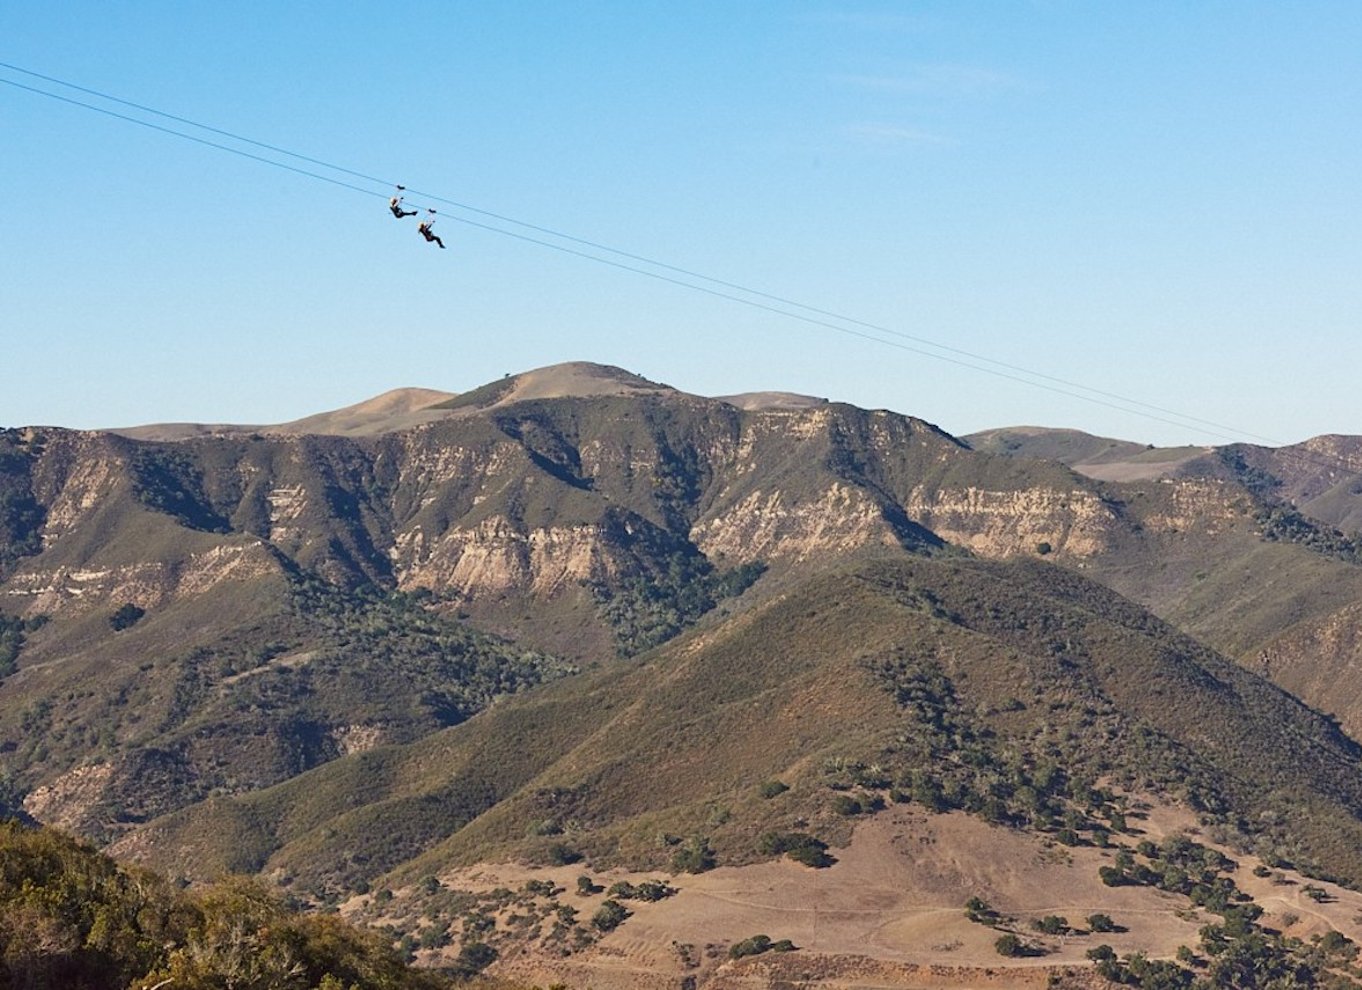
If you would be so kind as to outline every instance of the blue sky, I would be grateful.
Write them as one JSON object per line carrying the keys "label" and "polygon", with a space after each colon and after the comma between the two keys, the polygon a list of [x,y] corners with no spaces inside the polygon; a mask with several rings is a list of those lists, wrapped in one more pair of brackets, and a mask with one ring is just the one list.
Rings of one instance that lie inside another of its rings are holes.
{"label": "blue sky", "polygon": [[[408,385],[463,391],[501,375],[570,359],[608,362],[702,395],[779,388],[915,414],[956,433],[1027,422],[1167,444],[1362,432],[1356,374],[1362,353],[1362,5],[1353,2],[1096,4],[1091,2],[749,3],[15,3],[0,5],[0,61],[472,206],[866,322],[842,325],[882,344],[460,223],[487,217],[442,206],[443,252],[385,213],[382,186],[338,174],[367,195],[0,84],[0,319],[6,366],[0,423],[100,427],[157,421],[280,422]],[[0,68],[0,76],[317,171],[322,170]],[[922,339],[1065,382],[1024,383],[939,359],[983,363],[893,334]],[[1079,400],[1077,385],[1139,400],[1146,415]]]}

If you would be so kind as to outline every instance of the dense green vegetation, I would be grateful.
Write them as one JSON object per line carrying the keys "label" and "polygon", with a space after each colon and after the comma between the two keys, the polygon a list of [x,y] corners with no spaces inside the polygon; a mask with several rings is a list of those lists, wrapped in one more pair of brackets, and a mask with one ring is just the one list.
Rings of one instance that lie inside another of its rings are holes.
{"label": "dense green vegetation", "polygon": [[673,547],[669,553],[654,555],[663,564],[654,571],[613,583],[592,582],[591,590],[602,616],[614,631],[619,655],[628,657],[663,643],[677,635],[718,604],[722,599],[739,595],[758,579],[765,569],[763,563],[751,562],[720,573],[709,560],[686,544]]}
{"label": "dense green vegetation", "polygon": [[211,502],[204,492],[204,481],[202,469],[185,446],[177,443],[140,443],[129,446],[134,497],[147,507],[170,516],[187,528],[215,533],[231,532],[231,523]]}
{"label": "dense green vegetation", "polygon": [[1263,468],[1251,464],[1246,456],[1247,450],[1243,445],[1235,444],[1217,449],[1216,453],[1222,464],[1250,491],[1260,498],[1269,500],[1273,498],[1276,491],[1282,487],[1282,480]]}
{"label": "dense green vegetation", "polygon": [[758,844],[759,851],[764,855],[771,856],[785,854],[791,859],[811,867],[823,868],[833,865],[837,860],[827,852],[828,847],[825,842],[805,833],[791,832],[787,833],[775,832],[767,832],[762,835]]}
{"label": "dense green vegetation", "polygon": [[1314,552],[1352,564],[1362,564],[1362,534],[1347,535],[1337,530],[1309,519],[1290,505],[1274,502],[1259,508],[1255,516],[1265,539],[1301,545]]}
{"label": "dense green vegetation", "polygon": [[46,624],[47,616],[40,616],[28,619],[13,617],[0,613],[0,680],[9,675],[15,670],[20,653],[25,641],[25,635],[32,632]]}
{"label": "dense green vegetation", "polygon": [[1102,868],[1102,881],[1113,886],[1130,883],[1151,886],[1181,897],[1222,919],[1201,927],[1196,949],[1183,945],[1176,960],[1151,960],[1138,952],[1120,958],[1109,946],[1098,946],[1088,952],[1100,975],[1114,983],[1154,990],[1270,987],[1291,990],[1322,986],[1350,989],[1361,986],[1362,970],[1354,966],[1359,948],[1335,930],[1307,941],[1261,926],[1262,908],[1236,887],[1232,875],[1237,865],[1217,852],[1182,836],[1174,836],[1160,845],[1144,840],[1133,850],[1122,847],[1113,866]]}
{"label": "dense green vegetation", "polygon": [[330,917],[294,913],[252,881],[232,880],[189,894],[150,874],[122,868],[96,851],[54,831],[28,828],[9,821],[0,828],[0,984],[20,990],[112,990],[157,984],[192,990],[257,987],[278,990],[430,990],[452,984],[437,973],[412,971],[381,940]]}
{"label": "dense green vegetation", "polygon": [[294,614],[322,635],[323,654],[313,663],[337,675],[329,684],[333,691],[354,677],[353,687],[334,701],[357,715],[391,692],[396,682],[439,727],[458,723],[497,699],[548,679],[575,671],[574,667],[551,657],[478,632],[441,609],[428,592],[344,591],[326,582],[301,574],[295,585]]}
{"label": "dense green vegetation", "polygon": [[[472,630],[427,595],[377,591],[348,591],[298,571],[278,598],[255,615],[255,623],[190,647],[160,638],[154,612],[124,606],[107,619],[119,637],[141,636],[145,659],[104,671],[107,691],[76,683],[69,691],[0,713],[0,736],[12,742],[7,766],[20,780],[59,771],[97,754],[115,769],[99,802],[86,811],[88,834],[106,839],[118,826],[145,821],[214,794],[237,793],[270,785],[342,755],[350,737],[403,743],[463,720],[501,698],[575,669],[557,659]],[[13,662],[35,622],[4,619],[0,634],[0,661]]]}
{"label": "dense green vegetation", "polygon": [[26,440],[19,430],[0,429],[0,580],[4,579],[15,563],[21,558],[38,553],[42,548],[40,532],[46,513],[34,497],[30,472],[33,459],[41,450],[41,444]]}
{"label": "dense green vegetation", "polygon": [[109,618],[110,627],[115,631],[121,631],[135,625],[145,614],[145,610],[133,603],[123,603]]}

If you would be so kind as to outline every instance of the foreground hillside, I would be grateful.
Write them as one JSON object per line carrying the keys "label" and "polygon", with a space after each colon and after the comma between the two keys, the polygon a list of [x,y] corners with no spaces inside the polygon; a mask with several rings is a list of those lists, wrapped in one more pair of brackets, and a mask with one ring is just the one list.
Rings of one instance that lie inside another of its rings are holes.
{"label": "foreground hillside", "polygon": [[[454,985],[454,979],[407,967],[397,954],[374,936],[335,919],[290,911],[262,888],[245,881],[231,881],[187,895],[153,874],[125,869],[95,851],[51,830],[32,830],[12,823],[0,823],[0,986],[44,990],[112,990],[151,986],[211,990],[226,987],[334,990],[362,987],[390,990],[436,990]],[[449,967],[451,977],[461,971],[457,962]]]}

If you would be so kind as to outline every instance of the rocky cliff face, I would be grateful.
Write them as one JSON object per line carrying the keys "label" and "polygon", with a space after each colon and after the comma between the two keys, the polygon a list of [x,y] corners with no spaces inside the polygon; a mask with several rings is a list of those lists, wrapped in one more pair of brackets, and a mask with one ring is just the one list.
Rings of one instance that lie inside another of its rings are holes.
{"label": "rocky cliff face", "polygon": [[[776,569],[881,546],[923,550],[952,544],[989,558],[1038,553],[1077,561],[1107,553],[1126,523],[1099,486],[1062,468],[977,453],[920,420],[833,404],[749,411],[676,393],[522,402],[373,439],[332,437],[198,438],[173,444],[138,442],[123,437],[47,431],[16,455],[41,513],[40,546],[16,557],[0,595],[10,610],[50,614],[126,601],[154,609],[228,581],[248,582],[292,565],[347,588],[371,584],[409,590],[422,588],[463,601],[581,597],[581,588],[645,576],[679,548],[728,565],[758,561]],[[1155,531],[1214,526],[1227,492],[1208,483],[1179,482],[1164,516],[1142,521]]]}

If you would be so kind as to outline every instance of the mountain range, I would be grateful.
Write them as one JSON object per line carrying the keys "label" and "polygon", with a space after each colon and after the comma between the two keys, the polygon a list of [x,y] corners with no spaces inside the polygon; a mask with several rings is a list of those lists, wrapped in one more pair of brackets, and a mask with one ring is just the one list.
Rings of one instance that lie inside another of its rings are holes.
{"label": "mountain range", "polygon": [[[1098,864],[1141,815],[1148,835],[1172,809],[1214,846],[1317,882],[1362,883],[1362,636],[1362,542],[1362,437],[1326,436],[1289,447],[1156,448],[1069,431],[1013,428],[958,438],[912,416],[775,391],[706,399],[609,367],[576,363],[510,376],[462,394],[408,388],[344,409],[274,426],[174,424],[91,431],[25,426],[0,431],[0,744],[7,807],[190,881],[243,871],[411,938],[433,918],[445,927],[421,946],[431,961],[476,939],[497,943],[507,972],[568,972],[601,986],[626,933],[570,921],[557,894],[533,927],[451,880],[505,862],[566,882],[582,870],[651,872],[683,878],[750,869],[793,849],[856,861],[857,837],[908,808],[974,819]],[[665,978],[724,980],[727,968],[679,955]],[[953,950],[888,949],[879,958],[945,964]],[[638,929],[668,930],[664,908],[637,905]],[[1132,925],[1132,951],[1161,951]]]}

